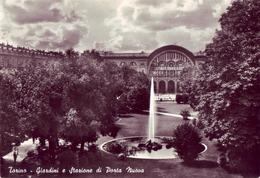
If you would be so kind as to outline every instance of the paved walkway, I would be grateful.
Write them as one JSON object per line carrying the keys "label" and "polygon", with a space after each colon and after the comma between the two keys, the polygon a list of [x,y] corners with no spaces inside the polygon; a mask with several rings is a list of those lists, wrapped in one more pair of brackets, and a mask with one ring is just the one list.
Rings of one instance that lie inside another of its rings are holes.
{"label": "paved walkway", "polygon": [[[35,141],[34,145],[32,139],[29,139],[25,141],[20,144],[20,146],[18,146],[18,151],[19,149],[18,153],[17,160],[18,163],[24,160],[27,156],[27,152],[34,150],[35,150],[39,143],[37,142],[39,141]],[[6,154],[3,158],[5,160],[14,162],[12,161],[14,161],[13,156],[13,151],[9,152],[11,153]]]}
{"label": "paved walkway", "polygon": [[[157,114],[168,116],[177,117],[178,118],[182,118],[182,115],[170,113],[164,112],[154,112]],[[193,119],[196,119],[196,115],[198,114],[194,112],[190,114],[193,115],[187,118],[191,120]],[[149,113],[149,111],[147,110],[143,111]]]}
{"label": "paved walkway", "polygon": [[[154,112],[157,114],[161,114],[162,115],[175,117],[180,118],[182,118],[182,115],[169,113],[161,112]],[[191,119],[195,119],[197,118],[191,116],[187,118],[190,119],[193,120]],[[191,115],[193,115],[192,112]]]}

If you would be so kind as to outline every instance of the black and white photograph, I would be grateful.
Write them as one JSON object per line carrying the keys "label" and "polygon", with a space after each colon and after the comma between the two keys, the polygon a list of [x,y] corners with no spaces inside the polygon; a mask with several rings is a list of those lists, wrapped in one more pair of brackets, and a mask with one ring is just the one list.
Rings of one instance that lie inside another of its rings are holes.
{"label": "black and white photograph", "polygon": [[0,170],[0,178],[111,178],[115,177],[126,178],[260,178],[260,0],[0,0],[0,151],[1,155]]}

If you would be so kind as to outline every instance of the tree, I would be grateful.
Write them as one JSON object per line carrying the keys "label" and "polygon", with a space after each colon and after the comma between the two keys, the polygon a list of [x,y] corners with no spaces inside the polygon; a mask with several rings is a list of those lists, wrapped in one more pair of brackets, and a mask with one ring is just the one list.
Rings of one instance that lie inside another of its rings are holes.
{"label": "tree", "polygon": [[12,82],[12,73],[6,73],[1,71],[0,74],[0,121],[1,125],[0,130],[1,139],[0,137],[1,153],[0,151],[1,156],[7,152],[5,151],[9,151],[13,142],[21,141],[22,139],[16,137],[21,134],[20,133],[18,125],[16,124],[18,120],[18,116],[16,113],[12,112],[13,110],[11,103],[14,101],[15,97],[14,98],[15,95],[14,90],[15,92],[15,87]]}
{"label": "tree", "polygon": [[65,130],[61,130],[62,136],[64,138],[72,143],[72,150],[76,150],[76,147],[80,142],[81,146],[81,151],[85,150],[84,149],[85,142],[91,143],[96,141],[98,139],[97,130],[96,132],[95,128],[91,128],[90,124],[88,124],[88,120],[87,119],[83,117],[79,117],[77,112],[75,109],[71,108],[65,117],[65,121],[61,124],[64,125],[60,128]]}
{"label": "tree", "polygon": [[79,57],[79,53],[72,48],[70,48],[66,50],[65,53],[65,57],[70,60],[77,60]]}
{"label": "tree", "polygon": [[141,111],[145,109],[148,109],[149,105],[149,94],[150,84],[149,80],[146,75],[142,73],[130,68],[124,65],[121,69],[121,74],[123,83],[122,84],[122,90],[121,94],[118,99],[121,104],[120,105],[120,112],[127,112],[132,111],[136,112],[137,111]]}
{"label": "tree", "polygon": [[60,124],[60,119],[65,113],[63,106],[62,108],[63,99],[62,95],[63,91],[63,82],[60,78],[60,74],[57,70],[57,66],[47,65],[37,65],[33,62],[25,67],[9,70],[6,72],[0,74],[0,92],[1,96],[0,103],[1,133],[1,137],[5,140],[3,145],[10,146],[9,138],[18,138],[21,142],[26,137],[40,138],[41,145],[45,145],[45,140],[47,139],[49,143],[49,150],[52,156],[54,156],[54,152],[58,145],[58,132]]}
{"label": "tree", "polygon": [[236,155],[231,158],[231,163],[234,159],[241,160],[236,166],[247,164],[252,168],[259,165],[259,159],[254,155],[258,155],[260,150],[260,136],[259,132],[260,126],[260,66],[259,62],[260,51],[259,34],[260,24],[259,20],[260,10],[260,2],[257,0],[235,0],[232,4],[220,18],[221,30],[217,31],[212,43],[208,44],[205,51],[208,59],[203,65],[199,74],[193,86],[196,94],[194,104],[199,112],[199,117],[206,127],[204,131],[207,137],[211,139],[217,139],[221,148],[231,155]]}
{"label": "tree", "polygon": [[19,118],[18,123],[20,124],[19,128],[22,133],[31,137],[39,137],[42,145],[45,145],[45,139],[49,140],[49,146],[50,152],[54,154],[54,151],[57,146],[58,139],[58,135],[59,119],[63,114],[62,101],[62,81],[58,80],[59,76],[55,69],[51,66],[47,65],[42,65],[34,66],[30,65],[23,68],[17,69],[13,77],[13,81],[12,81],[15,85],[15,100],[11,104],[13,107],[13,112],[17,114]]}
{"label": "tree", "polygon": [[91,51],[87,50],[85,50],[82,54],[82,58],[83,56],[84,60],[89,60],[90,59],[91,60],[96,59],[96,60],[101,62],[102,61],[103,61],[101,57],[100,56],[99,52],[93,49]]}
{"label": "tree", "polygon": [[[187,96],[187,101],[194,110],[195,110],[198,103],[195,97],[198,95],[198,94],[195,87],[196,87],[197,80],[192,76],[196,76],[199,70],[196,65],[196,67],[187,67],[182,70],[180,76],[180,85],[181,91],[187,95],[184,95],[185,98]],[[176,102],[178,98],[178,97],[182,98],[181,95],[177,95],[176,98]],[[184,98],[183,99],[180,100],[183,100]]]}
{"label": "tree", "polygon": [[81,143],[81,150],[83,150],[85,142],[93,142],[97,140],[98,136],[98,128],[95,129],[91,128],[91,124],[96,121],[99,125],[106,121],[103,120],[109,120],[112,122],[109,124],[113,124],[113,115],[109,114],[112,112],[107,106],[108,104],[106,98],[103,94],[105,80],[102,76],[102,71],[101,64],[93,60],[91,60],[82,63],[82,61],[72,60],[62,64],[60,70],[64,81],[63,88],[64,107],[66,111],[63,121],[61,125],[60,133],[61,137],[71,142],[74,150],[75,150],[77,145]]}

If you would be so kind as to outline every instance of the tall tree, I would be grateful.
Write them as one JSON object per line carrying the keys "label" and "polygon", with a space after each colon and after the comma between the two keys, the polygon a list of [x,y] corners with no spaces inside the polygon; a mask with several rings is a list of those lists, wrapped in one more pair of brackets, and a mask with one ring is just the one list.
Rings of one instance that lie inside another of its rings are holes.
{"label": "tall tree", "polygon": [[0,140],[1,150],[0,152],[1,156],[6,153],[12,143],[13,142],[20,141],[15,139],[17,137],[16,136],[20,135],[20,131],[18,125],[16,124],[18,120],[18,116],[17,114],[13,112],[13,108],[12,103],[14,102],[15,98],[15,86],[12,81],[13,78],[12,73],[7,73],[0,71],[0,124],[1,122],[0,131],[0,136],[1,134]]}
{"label": "tall tree", "polygon": [[150,83],[148,77],[143,73],[135,71],[137,70],[132,69],[127,66],[123,66],[121,69],[121,76],[123,81],[122,86],[122,93],[118,98],[119,102],[121,103],[120,106],[120,112],[139,111],[146,109],[148,109],[149,105],[149,95]]}
{"label": "tall tree", "polygon": [[44,144],[46,138],[49,142],[50,149],[52,153],[57,145],[57,141],[59,122],[59,117],[63,116],[62,105],[62,83],[59,79],[58,72],[52,67],[47,65],[42,65],[34,66],[30,65],[24,68],[17,69],[13,78],[13,83],[16,85],[15,90],[15,101],[12,103],[13,107],[13,112],[18,114],[19,118],[18,123],[20,123],[20,130],[25,134],[29,136],[35,137],[39,137],[42,144]]}
{"label": "tall tree", "polygon": [[259,159],[254,156],[260,153],[260,92],[260,63],[259,59],[260,55],[260,43],[259,39],[260,33],[260,24],[259,20],[260,12],[260,1],[256,0],[235,0],[232,4],[220,18],[221,30],[217,31],[212,43],[206,46],[206,52],[208,59],[201,68],[201,71],[196,80],[195,86],[196,94],[196,108],[199,112],[199,118],[203,121],[206,126],[205,132],[207,137],[211,139],[217,139],[222,149],[228,152],[232,161],[242,160],[235,165],[238,167],[245,163],[251,166],[246,167],[255,167],[260,164]]}
{"label": "tall tree", "polygon": [[70,60],[77,60],[79,57],[79,53],[72,48],[70,48],[66,50],[65,53],[65,57]]}

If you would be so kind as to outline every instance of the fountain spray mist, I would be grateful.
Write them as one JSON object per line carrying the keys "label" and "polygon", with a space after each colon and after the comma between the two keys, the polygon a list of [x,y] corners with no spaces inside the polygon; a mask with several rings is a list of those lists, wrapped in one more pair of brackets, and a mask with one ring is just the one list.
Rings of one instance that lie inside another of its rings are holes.
{"label": "fountain spray mist", "polygon": [[153,76],[151,79],[150,99],[150,104],[149,113],[149,117],[148,134],[148,140],[154,141],[155,133],[155,115],[156,105],[155,100],[154,85]]}

